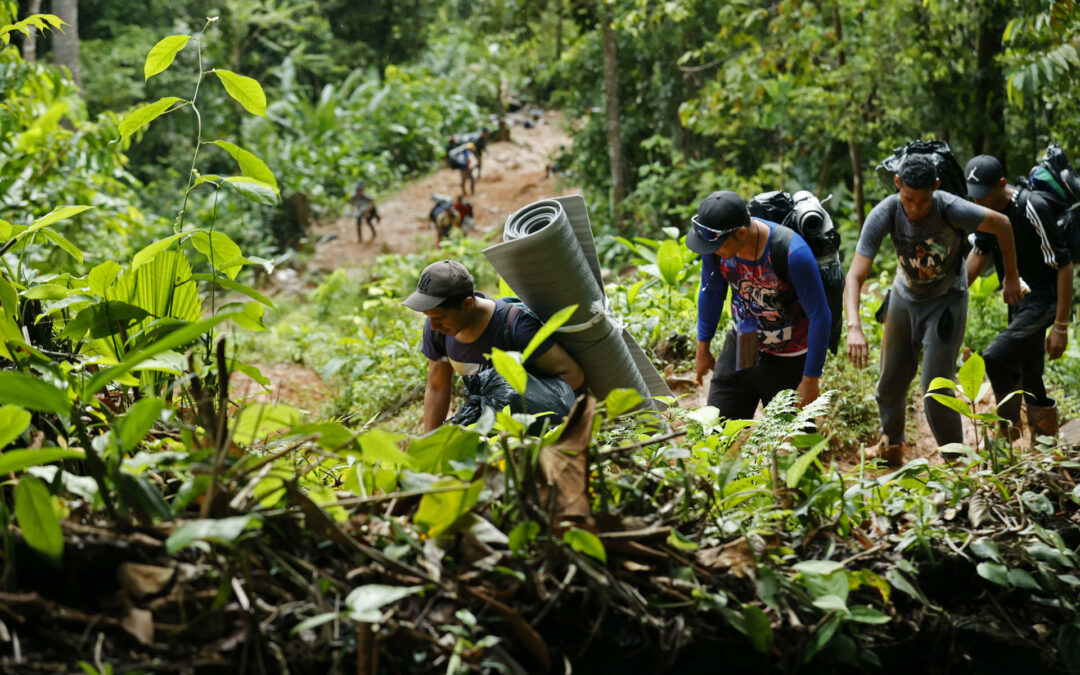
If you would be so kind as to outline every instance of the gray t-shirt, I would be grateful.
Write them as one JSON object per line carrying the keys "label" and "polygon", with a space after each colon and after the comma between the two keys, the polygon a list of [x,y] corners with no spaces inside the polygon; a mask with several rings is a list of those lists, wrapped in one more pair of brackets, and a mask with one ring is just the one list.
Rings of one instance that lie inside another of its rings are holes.
{"label": "gray t-shirt", "polygon": [[899,262],[894,288],[906,300],[915,302],[939,297],[952,290],[967,291],[967,279],[963,267],[964,238],[975,231],[986,215],[985,208],[947,192],[934,191],[932,208],[926,218],[914,224],[906,217],[898,194],[891,195],[876,205],[866,219],[855,252],[871,259],[875,257],[886,234],[891,234],[893,243]]}

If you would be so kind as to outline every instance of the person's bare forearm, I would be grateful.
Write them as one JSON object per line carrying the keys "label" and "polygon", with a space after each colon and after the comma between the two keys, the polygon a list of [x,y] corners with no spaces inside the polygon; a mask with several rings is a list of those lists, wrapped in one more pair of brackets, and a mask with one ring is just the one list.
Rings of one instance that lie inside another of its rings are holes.
{"label": "person's bare forearm", "polygon": [[1071,312],[1073,293],[1073,273],[1074,267],[1072,262],[1064,266],[1059,267],[1057,277],[1057,303],[1056,310],[1055,325],[1062,325],[1067,326],[1071,318]]}
{"label": "person's bare forearm", "polygon": [[989,258],[988,254],[981,253],[977,251],[972,251],[969,256],[966,262],[966,267],[968,280],[969,287],[974,281],[984,270]]}
{"label": "person's bare forearm", "polygon": [[423,426],[425,434],[441,426],[446,419],[451,398],[449,389],[441,389],[430,387],[425,390],[424,401]]}

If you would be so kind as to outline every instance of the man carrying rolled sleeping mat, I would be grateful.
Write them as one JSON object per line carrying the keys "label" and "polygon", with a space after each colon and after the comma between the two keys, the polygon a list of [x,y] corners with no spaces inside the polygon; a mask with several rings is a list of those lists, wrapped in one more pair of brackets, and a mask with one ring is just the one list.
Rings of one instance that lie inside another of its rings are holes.
{"label": "man carrying rolled sleeping mat", "polygon": [[[702,280],[698,303],[698,343],[695,361],[699,384],[709,371],[713,372],[707,401],[726,419],[751,419],[760,400],[765,405],[781,390],[796,389],[802,406],[816,400],[830,335],[831,314],[816,260],[808,244],[800,235],[774,222],[751,217],[746,202],[734,192],[720,191],[711,194],[700,203],[685,244],[702,257]],[[735,329],[727,333],[719,359],[709,351],[730,287]],[[781,237],[788,238],[787,282],[778,275],[771,259],[772,248]]]}
{"label": "man carrying rolled sleeping mat", "polygon": [[[404,301],[405,306],[426,316],[421,351],[429,359],[429,369],[424,398],[423,428],[425,433],[433,430],[445,422],[449,408],[454,371],[465,377],[467,391],[471,377],[479,376],[493,368],[488,356],[494,347],[507,351],[523,351],[542,326],[538,318],[521,303],[502,299],[490,299],[474,289],[473,277],[461,263],[449,259],[431,264],[421,273],[416,291]],[[574,400],[573,392],[584,384],[584,373],[566,351],[549,338],[536,349],[524,364],[530,375],[541,379],[560,378],[566,386],[559,385],[560,394],[556,414],[565,416]],[[528,412],[535,414],[539,411],[530,408]],[[526,388],[526,404],[530,394]]]}

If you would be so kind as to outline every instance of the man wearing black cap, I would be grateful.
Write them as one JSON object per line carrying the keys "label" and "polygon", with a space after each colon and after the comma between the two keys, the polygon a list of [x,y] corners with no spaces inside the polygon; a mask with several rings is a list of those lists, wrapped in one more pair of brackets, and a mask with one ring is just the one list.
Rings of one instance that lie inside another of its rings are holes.
{"label": "man wearing black cap", "polygon": [[[1011,226],[1005,216],[938,189],[940,183],[933,160],[928,155],[908,154],[893,180],[899,192],[884,199],[871,211],[864,224],[846,280],[844,300],[847,319],[847,348],[849,359],[860,369],[868,363],[868,345],[861,326],[859,309],[861,292],[884,237],[890,234],[899,262],[886,314],[882,344],[881,369],[876,394],[884,437],[869,453],[894,465],[901,463],[906,448],[904,432],[907,392],[921,362],[923,392],[935,377],[954,378],[957,358],[965,330],[968,294],[963,252],[967,235],[978,230],[995,234],[1001,242],[1006,272],[1003,287],[1006,301],[1013,305],[1021,298]],[[959,414],[926,395],[923,401],[927,419],[938,445],[964,441]]]}
{"label": "man wearing black cap", "polygon": [[[1021,396],[1004,399],[1019,388],[1024,391],[1023,398],[1032,435],[1057,435],[1057,411],[1055,401],[1047,396],[1042,377],[1044,370],[1044,353],[1049,353],[1051,360],[1060,357],[1067,345],[1069,319],[1071,312],[1073,264],[1057,222],[1064,205],[1037,191],[1017,188],[1007,184],[1004,168],[998,159],[990,155],[979,155],[970,160],[964,169],[969,197],[978,204],[1006,215],[1013,228],[1019,274],[1031,289],[1021,302],[1008,310],[1009,324],[990,344],[984,352],[987,373],[1000,406],[997,413],[1014,426],[1019,423]],[[975,232],[975,245],[966,262],[969,285],[982,271],[992,255],[1000,277],[1003,257],[995,236],[982,232]]]}
{"label": "man wearing black cap", "polygon": [[[422,351],[429,361],[429,370],[424,399],[424,433],[436,428],[445,422],[449,408],[454,371],[464,376],[474,375],[492,367],[488,357],[494,346],[506,351],[523,351],[542,326],[541,322],[521,305],[499,299],[493,300],[474,290],[473,276],[458,261],[444,260],[431,264],[421,273],[417,288],[404,302],[406,306],[428,317],[423,330]],[[559,376],[575,391],[585,382],[582,370],[563,348],[549,338],[536,349],[525,363],[526,369],[551,377]]]}
{"label": "man wearing black cap", "polygon": [[[819,383],[829,341],[831,315],[816,261],[809,246],[798,234],[791,232],[788,248],[788,280],[781,279],[773,265],[771,250],[781,225],[751,217],[745,201],[734,192],[720,191],[711,194],[700,203],[685,245],[702,256],[702,280],[698,303],[698,341],[695,359],[698,383],[712,370],[708,401],[726,419],[751,419],[759,402],[766,404],[781,390],[795,388],[803,406],[818,397]],[[719,359],[714,358],[709,347],[720,320],[729,287],[732,291],[732,308],[736,329],[727,333]]]}

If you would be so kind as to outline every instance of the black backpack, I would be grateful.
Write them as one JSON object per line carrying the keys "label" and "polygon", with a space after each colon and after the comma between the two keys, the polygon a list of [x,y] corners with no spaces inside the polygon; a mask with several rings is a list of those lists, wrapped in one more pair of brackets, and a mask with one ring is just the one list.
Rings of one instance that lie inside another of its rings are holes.
{"label": "black backpack", "polygon": [[752,217],[771,221],[779,224],[771,240],[770,260],[779,279],[787,284],[791,282],[788,269],[788,255],[792,236],[796,231],[806,240],[817,261],[832,319],[830,327],[829,348],[835,355],[838,350],[843,324],[843,292],[845,284],[845,276],[838,252],[841,237],[830,219],[815,197],[812,204],[803,205],[803,199],[799,200],[799,209],[791,195],[783,191],[772,191],[757,195],[747,204]]}
{"label": "black backpack", "polygon": [[1073,262],[1080,262],[1080,176],[1072,166],[1062,148],[1056,143],[1052,143],[1045,152],[1042,160],[1031,169],[1027,177],[1021,177],[1018,181],[1019,187],[1038,192],[1055,206],[1063,210],[1057,221]]}

